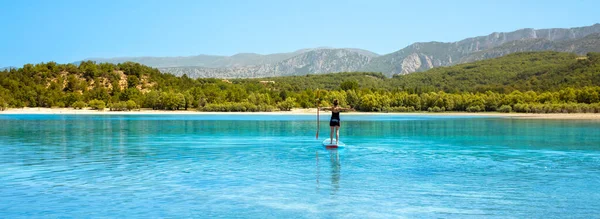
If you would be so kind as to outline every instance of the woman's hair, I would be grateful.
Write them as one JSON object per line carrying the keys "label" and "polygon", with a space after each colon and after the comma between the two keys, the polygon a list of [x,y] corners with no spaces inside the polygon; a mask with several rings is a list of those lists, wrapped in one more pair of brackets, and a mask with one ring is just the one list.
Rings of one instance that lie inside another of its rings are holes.
{"label": "woman's hair", "polygon": [[333,101],[334,106],[337,107],[338,105],[338,101],[339,100],[335,99]]}

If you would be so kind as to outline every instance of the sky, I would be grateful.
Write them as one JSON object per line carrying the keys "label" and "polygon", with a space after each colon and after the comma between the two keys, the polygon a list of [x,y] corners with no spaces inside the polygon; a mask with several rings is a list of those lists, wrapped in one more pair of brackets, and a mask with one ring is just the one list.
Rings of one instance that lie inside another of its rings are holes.
{"label": "sky", "polygon": [[522,0],[430,0],[426,1],[380,0],[175,0],[168,1],[143,0],[0,0],[0,67],[13,66],[19,67],[27,63],[50,62],[67,63],[89,58],[99,58],[145,56],[187,56],[203,54],[216,55],[230,55],[249,52],[263,54],[286,52],[315,47],[360,48],[383,54],[394,52],[416,42],[440,41],[451,42],[474,36],[487,35],[493,32],[505,32],[525,28],[566,28],[592,25],[600,22],[600,0],[538,0],[534,1]]}

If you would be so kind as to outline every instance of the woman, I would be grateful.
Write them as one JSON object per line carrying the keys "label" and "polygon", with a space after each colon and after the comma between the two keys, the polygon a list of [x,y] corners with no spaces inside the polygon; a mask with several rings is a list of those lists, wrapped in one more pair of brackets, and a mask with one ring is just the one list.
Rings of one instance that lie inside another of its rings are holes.
{"label": "woman", "polygon": [[330,144],[333,144],[333,134],[335,130],[336,136],[336,145],[338,144],[339,140],[339,130],[341,123],[340,116],[340,112],[343,111],[354,110],[350,108],[344,108],[338,107],[339,103],[337,99],[333,99],[333,107],[325,108],[320,108],[323,110],[330,110],[332,111],[332,115],[330,121],[330,140],[331,140]]}

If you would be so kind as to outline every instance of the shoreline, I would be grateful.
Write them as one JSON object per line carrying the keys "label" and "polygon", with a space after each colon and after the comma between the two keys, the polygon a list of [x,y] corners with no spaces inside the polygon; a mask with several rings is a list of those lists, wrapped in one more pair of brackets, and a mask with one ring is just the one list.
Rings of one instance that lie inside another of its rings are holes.
{"label": "shoreline", "polygon": [[[0,115],[14,115],[18,114],[37,115],[47,114],[58,115],[166,115],[209,115],[213,114],[230,115],[316,115],[316,108],[311,108],[307,109],[297,108],[290,111],[258,112],[207,112],[188,110],[173,111],[159,110],[143,109],[136,111],[102,111],[86,109],[78,110],[71,108],[12,108],[4,111],[0,111]],[[423,112],[392,112],[388,113],[384,112],[345,112],[344,115],[408,115],[421,116],[425,115],[432,116],[471,116],[494,117],[517,119],[556,119],[579,120],[600,120],[600,113],[584,113],[544,114],[520,113],[478,112],[480,113],[460,112],[441,112],[437,113]],[[322,115],[328,113],[322,111]]]}

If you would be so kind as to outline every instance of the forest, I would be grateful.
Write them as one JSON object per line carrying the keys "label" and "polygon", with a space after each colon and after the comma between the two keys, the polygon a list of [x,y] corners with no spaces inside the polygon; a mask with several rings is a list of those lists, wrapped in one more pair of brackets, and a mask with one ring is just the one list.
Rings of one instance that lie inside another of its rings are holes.
{"label": "forest", "polygon": [[440,67],[421,72],[387,78],[382,73],[362,72],[348,72],[253,79],[229,79],[177,77],[171,74],[164,74],[154,68],[131,62],[114,64],[85,61],[78,64],[58,64],[54,62],[27,64],[20,68],[13,68],[0,71],[0,109],[30,107],[71,107],[77,109],[87,108],[113,111],[136,110],[142,108],[161,110],[186,110],[235,112],[283,111],[295,108],[313,108],[317,106],[330,106],[333,99],[338,99],[343,106],[366,112],[402,112],[425,111],[433,112],[456,111],[481,112],[580,113],[600,113],[600,53],[588,53],[585,57],[570,53],[548,52],[528,52],[511,54],[498,58],[447,67]]}

